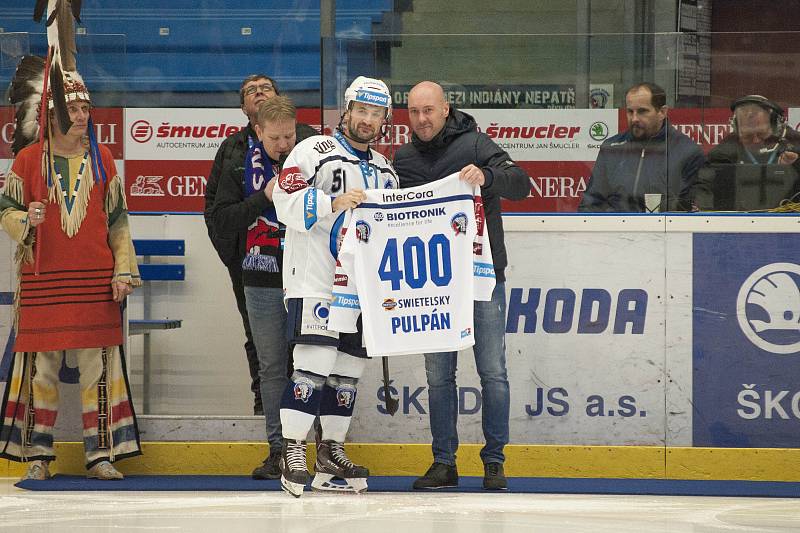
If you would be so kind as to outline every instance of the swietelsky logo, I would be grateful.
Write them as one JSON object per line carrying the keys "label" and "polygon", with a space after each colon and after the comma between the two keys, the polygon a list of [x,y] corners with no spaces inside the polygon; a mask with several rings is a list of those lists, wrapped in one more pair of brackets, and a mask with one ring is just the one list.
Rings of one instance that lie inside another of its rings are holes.
{"label": "swietelsky logo", "polygon": [[755,346],[771,353],[785,355],[800,353],[800,265],[792,263],[772,263],[756,270],[746,279],[739,290],[736,309],[739,325],[745,335]]}

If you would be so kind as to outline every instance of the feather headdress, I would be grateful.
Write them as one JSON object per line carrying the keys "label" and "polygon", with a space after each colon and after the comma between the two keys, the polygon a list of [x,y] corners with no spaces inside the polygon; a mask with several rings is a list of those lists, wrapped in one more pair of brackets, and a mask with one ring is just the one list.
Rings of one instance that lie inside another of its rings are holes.
{"label": "feather headdress", "polygon": [[21,149],[37,140],[39,135],[39,107],[41,103],[45,69],[45,60],[37,56],[24,56],[18,65],[9,90],[9,100],[16,110],[15,116],[16,128],[13,136],[12,151],[15,156]]}
{"label": "feather headdress", "polygon": [[[43,94],[46,90],[47,108],[55,111],[62,134],[68,132],[72,124],[66,107],[69,102],[77,100],[90,101],[89,93],[76,68],[75,57],[76,53],[74,23],[79,20],[81,0],[37,0],[34,12],[34,20],[41,21],[46,8],[47,13],[48,59],[43,59],[36,56],[24,56],[17,68],[9,90],[9,101],[16,109],[16,127],[12,148],[14,154],[40,137],[41,133],[39,122],[41,107],[44,101]],[[47,120],[47,112],[41,115]],[[45,78],[48,86],[45,90]]]}
{"label": "feather headdress", "polygon": [[[77,52],[75,41],[75,20],[79,19],[80,1],[66,0],[48,0],[47,5],[47,38],[51,57],[50,87],[53,97],[53,105],[62,133],[66,134],[72,124],[66,107],[67,99],[68,84],[67,74],[77,74],[75,57]],[[34,20],[40,21],[43,0],[37,0],[34,16]]]}

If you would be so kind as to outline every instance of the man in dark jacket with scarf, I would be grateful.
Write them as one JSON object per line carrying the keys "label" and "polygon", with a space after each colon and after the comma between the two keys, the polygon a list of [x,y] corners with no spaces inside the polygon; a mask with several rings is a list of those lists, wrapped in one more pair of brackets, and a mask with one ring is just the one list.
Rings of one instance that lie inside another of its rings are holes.
{"label": "man in dark jacket with scarf", "polygon": [[[209,237],[220,258],[228,270],[236,300],[238,310],[241,316],[246,336],[245,348],[251,380],[251,390],[254,395],[254,415],[263,415],[263,408],[261,399],[258,357],[247,314],[242,276],[242,263],[245,257],[246,237],[247,233],[246,229],[232,232],[223,232],[215,229],[213,208],[219,182],[221,177],[235,174],[240,176],[244,174],[245,160],[249,145],[248,140],[258,141],[254,128],[258,107],[266,100],[280,94],[276,82],[264,74],[255,74],[244,78],[239,93],[242,112],[248,117],[248,124],[242,129],[226,138],[219,147],[206,184],[204,215]],[[296,124],[296,142],[317,134],[316,130],[305,124]]]}
{"label": "man in dark jacket with scarf", "polygon": [[[503,450],[509,439],[509,387],[507,378],[504,335],[506,302],[504,269],[507,265],[500,201],[501,197],[516,200],[526,198],[531,188],[529,177],[511,158],[486,135],[477,131],[476,121],[470,115],[448,107],[441,85],[425,80],[411,89],[408,99],[409,120],[413,131],[412,140],[397,151],[394,164],[402,188],[417,186],[443,178],[458,171],[462,180],[481,187],[497,283],[490,302],[474,302],[475,344],[473,350],[481,381],[483,402],[482,423],[486,444],[480,453],[484,466],[484,489],[507,489],[503,466],[505,458]],[[458,399],[455,378],[457,352],[424,354],[429,393],[429,408],[434,462],[425,475],[414,481],[414,489],[432,489],[457,486],[458,476],[456,467]]]}
{"label": "man in dark jacket with scarf", "polygon": [[698,172],[704,163],[704,157],[701,149],[695,142],[668,124],[666,113],[666,94],[662,88],[652,83],[640,83],[626,91],[626,107],[629,129],[604,141],[593,169],[592,175],[579,207],[579,211],[592,212],[645,212],[645,194],[661,194],[660,210],[677,211],[691,211]]}

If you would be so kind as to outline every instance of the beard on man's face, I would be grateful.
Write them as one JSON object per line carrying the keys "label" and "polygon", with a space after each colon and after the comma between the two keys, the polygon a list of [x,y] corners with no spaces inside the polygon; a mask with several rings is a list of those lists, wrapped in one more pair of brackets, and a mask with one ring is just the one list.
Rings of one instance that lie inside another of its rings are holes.
{"label": "beard on man's face", "polygon": [[[376,134],[375,129],[369,128],[370,133],[366,134],[363,134],[358,131],[358,127],[356,124],[355,128],[352,123],[347,123],[347,136],[351,139],[359,143],[363,143],[368,144],[373,140]],[[368,128],[364,128],[365,130]]]}

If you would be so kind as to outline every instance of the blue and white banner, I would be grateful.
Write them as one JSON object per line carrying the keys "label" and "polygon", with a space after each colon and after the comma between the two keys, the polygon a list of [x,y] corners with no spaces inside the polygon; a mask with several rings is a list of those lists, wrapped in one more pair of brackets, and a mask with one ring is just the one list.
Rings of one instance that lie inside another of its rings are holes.
{"label": "blue and white banner", "polygon": [[695,446],[750,447],[797,447],[800,442],[800,267],[796,234],[695,234],[693,240],[693,405],[693,440]]}

